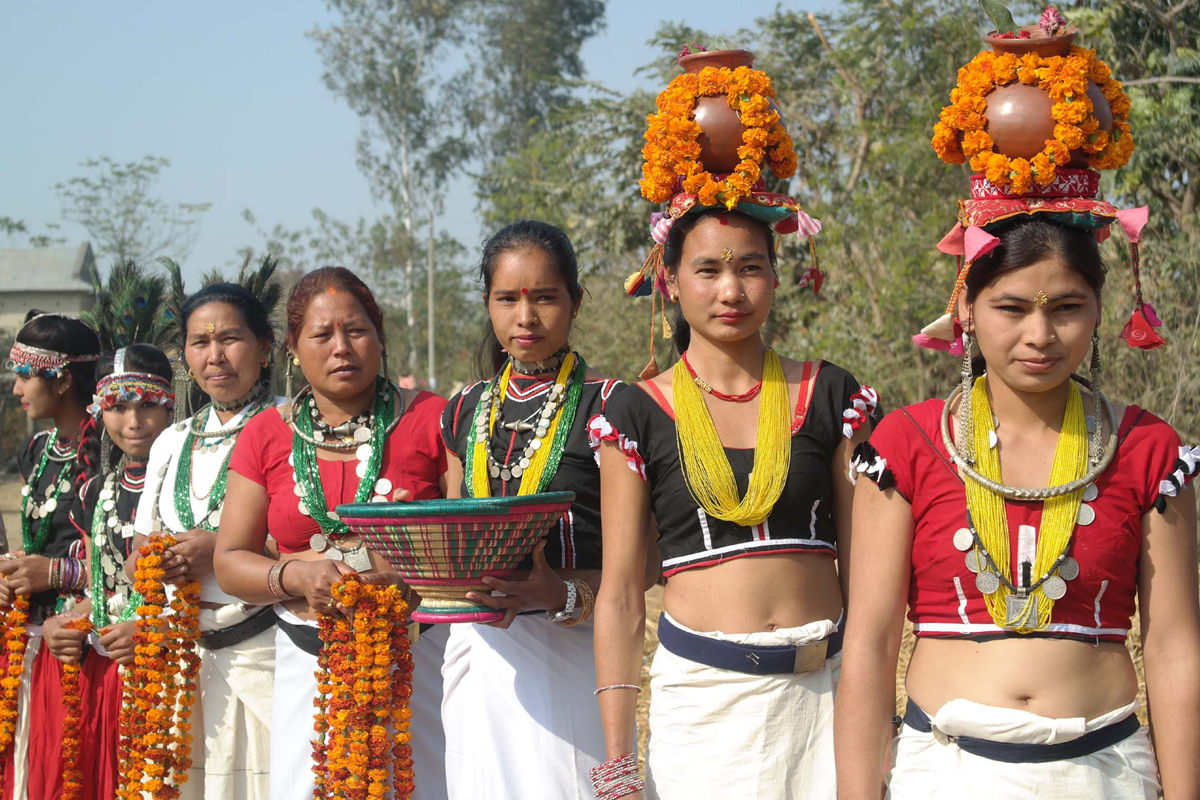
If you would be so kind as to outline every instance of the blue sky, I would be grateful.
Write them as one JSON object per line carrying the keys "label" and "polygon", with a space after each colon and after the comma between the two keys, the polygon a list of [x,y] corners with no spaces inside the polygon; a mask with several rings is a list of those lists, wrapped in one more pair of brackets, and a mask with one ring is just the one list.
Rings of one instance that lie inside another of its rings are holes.
{"label": "blue sky", "polygon": [[[374,218],[385,210],[374,203],[353,159],[358,120],[320,81],[321,64],[306,31],[335,20],[324,4],[307,0],[247,2],[167,3],[145,0],[95,3],[6,0],[0,6],[0,83],[5,101],[0,139],[0,215],[24,220],[33,232],[43,231],[47,223],[62,223],[54,184],[79,173],[79,163],[102,154],[124,162],[150,154],[171,158],[172,165],[159,184],[159,195],[171,202],[212,202],[184,272],[193,278],[208,268],[230,264],[238,247],[261,245],[261,239],[241,218],[242,209],[251,208],[264,229],[280,222],[293,229],[309,225],[311,208],[320,207],[339,219]],[[696,0],[672,6],[625,0],[609,0],[606,31],[586,44],[584,55],[588,78],[622,91],[640,85],[632,71],[654,55],[644,43],[658,26],[662,9],[679,8],[693,26],[718,33],[731,32],[774,7],[774,0]],[[463,209],[440,223],[474,251],[484,234],[475,215],[470,185],[460,180],[451,189],[447,207]],[[81,226],[65,223],[62,232],[73,246],[87,237]],[[798,7],[830,7],[832,2],[804,0]],[[24,239],[0,239],[0,246],[24,246]]]}

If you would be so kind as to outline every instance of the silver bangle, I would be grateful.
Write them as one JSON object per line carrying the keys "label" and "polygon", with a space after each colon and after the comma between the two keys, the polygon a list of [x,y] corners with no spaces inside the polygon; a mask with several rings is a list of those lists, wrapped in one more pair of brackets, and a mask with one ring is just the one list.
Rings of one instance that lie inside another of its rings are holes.
{"label": "silver bangle", "polygon": [[631,689],[635,690],[640,694],[641,686],[634,684],[612,684],[597,688],[594,692],[594,696],[597,696],[601,693],[609,690],[618,689]]}

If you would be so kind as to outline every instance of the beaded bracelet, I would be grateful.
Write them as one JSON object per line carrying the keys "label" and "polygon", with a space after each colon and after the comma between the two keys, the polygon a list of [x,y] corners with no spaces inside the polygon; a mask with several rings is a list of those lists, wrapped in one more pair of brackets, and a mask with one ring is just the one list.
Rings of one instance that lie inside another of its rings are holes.
{"label": "beaded bracelet", "polygon": [[645,785],[638,772],[637,759],[633,752],[605,762],[591,769],[589,775],[596,800],[614,800],[645,789]]}
{"label": "beaded bracelet", "polygon": [[612,684],[597,688],[594,692],[594,696],[597,696],[603,692],[614,689],[634,689],[640,694],[641,687],[639,685],[631,684]]}

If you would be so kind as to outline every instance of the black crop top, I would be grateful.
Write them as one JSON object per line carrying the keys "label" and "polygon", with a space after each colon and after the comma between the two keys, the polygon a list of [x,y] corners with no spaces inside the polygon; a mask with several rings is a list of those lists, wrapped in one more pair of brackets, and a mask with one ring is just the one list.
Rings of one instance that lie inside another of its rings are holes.
{"label": "black crop top", "polygon": [[[45,501],[48,489],[64,479],[69,487],[58,495],[56,507],[50,515],[48,538],[42,551],[37,554],[50,558],[80,557],[82,544],[79,534],[70,519],[70,510],[74,503],[76,488],[75,480],[77,465],[75,461],[57,461],[49,459],[40,480],[30,489],[38,500]],[[23,479],[28,483],[40,462],[44,450],[50,442],[49,431],[43,431],[34,435],[22,448],[18,458],[18,470]],[[53,614],[60,595],[56,589],[49,589],[30,596],[29,624],[40,625]],[[43,520],[31,520],[32,531],[36,534]]]}
{"label": "black crop top", "polygon": [[[628,389],[627,385],[615,379],[586,380],[576,413],[558,469],[545,491],[574,491],[577,497],[571,509],[547,534],[545,557],[552,568],[575,569],[601,569],[600,482],[597,451],[600,440],[591,441],[588,427],[604,414],[608,402]],[[467,451],[468,436],[479,399],[487,382],[480,382],[467,387],[450,399],[442,416],[442,433],[447,449],[463,462],[471,456]],[[512,374],[504,407],[505,419],[522,419],[541,408],[554,381]],[[493,456],[502,466],[519,459],[532,433],[505,432],[506,436],[494,435],[491,442]],[[492,477],[491,488],[494,496],[516,495],[521,478],[513,478],[506,482]],[[527,558],[520,568],[529,568],[531,562]],[[464,478],[462,496],[468,496]]]}
{"label": "black crop top", "polygon": [[93,549],[99,547],[99,559],[105,590],[110,595],[118,592],[128,598],[132,585],[124,570],[126,560],[133,556],[134,531],[133,526],[146,478],[146,463],[128,465],[114,483],[115,494],[113,510],[105,511],[99,496],[105,485],[103,476],[94,476],[87,481],[71,509],[71,521],[81,535],[91,539],[95,513],[101,513],[107,520],[115,514],[119,524],[115,527],[106,525],[100,543],[92,542]]}
{"label": "black crop top", "polygon": [[[745,556],[784,552],[808,552],[836,555],[836,540],[832,518],[832,458],[842,438],[850,438],[868,417],[875,417],[878,395],[843,369],[829,362],[810,362],[806,364],[792,430],[792,448],[789,476],[779,500],[765,522],[750,528],[709,516],[694,500],[680,467],[674,417],[652,384],[637,384],[637,391],[627,391],[610,403],[607,413],[608,429],[599,432],[599,438],[618,442],[630,467],[651,485],[651,509],[655,515],[665,575]],[[725,448],[740,494],[745,494],[753,464],[754,450]]]}

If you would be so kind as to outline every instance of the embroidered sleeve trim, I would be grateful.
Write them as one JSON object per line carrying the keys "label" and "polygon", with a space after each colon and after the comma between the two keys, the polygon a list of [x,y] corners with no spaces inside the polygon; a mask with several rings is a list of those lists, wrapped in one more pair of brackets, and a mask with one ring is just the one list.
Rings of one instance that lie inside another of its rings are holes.
{"label": "embroidered sleeve trim", "polygon": [[1155,509],[1164,514],[1166,510],[1167,497],[1176,497],[1185,485],[1194,478],[1200,469],[1200,446],[1181,445],[1178,449],[1178,457],[1169,474],[1159,483],[1159,493],[1154,503]]}
{"label": "embroidered sleeve trim", "polygon": [[605,416],[597,414],[589,419],[587,427],[588,439],[598,466],[600,462],[599,449],[602,442],[607,441],[615,442],[625,456],[629,468],[645,482],[647,478],[644,460],[637,449],[637,442],[630,440],[615,429]]}
{"label": "embroidered sleeve trim", "polygon": [[873,417],[878,407],[878,393],[868,385],[864,385],[850,397],[850,406],[842,412],[843,426],[843,434],[846,439],[851,439],[855,433],[869,417]]}
{"label": "embroidered sleeve trim", "polygon": [[878,485],[882,491],[895,487],[895,476],[887,466],[887,460],[880,455],[869,441],[859,442],[855,449],[849,467],[848,476],[852,484],[856,485],[858,477],[862,475]]}

